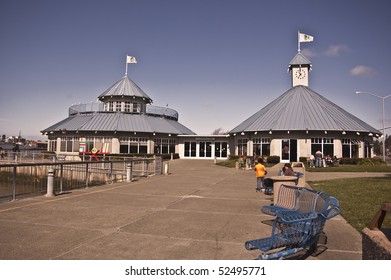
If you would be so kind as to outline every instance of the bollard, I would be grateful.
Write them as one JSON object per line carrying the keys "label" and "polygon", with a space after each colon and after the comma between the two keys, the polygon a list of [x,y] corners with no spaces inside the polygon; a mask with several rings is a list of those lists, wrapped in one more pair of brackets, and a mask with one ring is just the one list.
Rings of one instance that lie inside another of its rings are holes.
{"label": "bollard", "polygon": [[169,175],[169,163],[170,162],[166,161],[164,163],[164,175]]}
{"label": "bollard", "polygon": [[129,162],[127,165],[126,171],[127,169],[127,177],[126,182],[131,182],[132,180],[132,170],[131,165]]}
{"label": "bollard", "polygon": [[217,162],[217,157],[215,155],[214,159],[214,163],[216,166]]}
{"label": "bollard", "polygon": [[48,170],[47,187],[47,192],[46,197],[53,197],[54,195],[54,169],[50,169]]}

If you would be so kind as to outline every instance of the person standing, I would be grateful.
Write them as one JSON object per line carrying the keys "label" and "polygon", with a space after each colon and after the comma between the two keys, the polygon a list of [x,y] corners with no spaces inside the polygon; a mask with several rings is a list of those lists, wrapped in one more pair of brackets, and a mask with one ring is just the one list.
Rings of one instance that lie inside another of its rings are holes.
{"label": "person standing", "polygon": [[262,157],[258,158],[257,164],[256,164],[254,169],[256,177],[257,183],[256,192],[261,191],[263,183],[263,180],[267,172],[266,168],[263,163],[264,163],[263,159],[261,158]]}
{"label": "person standing", "polygon": [[315,167],[322,167],[322,157],[323,155],[321,151],[319,149],[315,154],[315,160],[316,158]]}

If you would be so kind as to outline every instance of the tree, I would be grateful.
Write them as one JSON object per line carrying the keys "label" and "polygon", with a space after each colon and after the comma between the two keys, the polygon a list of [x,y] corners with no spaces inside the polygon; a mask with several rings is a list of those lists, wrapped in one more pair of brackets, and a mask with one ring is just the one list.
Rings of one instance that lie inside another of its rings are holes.
{"label": "tree", "polygon": [[220,127],[220,128],[215,129],[212,133],[212,135],[223,135],[228,134],[228,131],[224,131],[223,128]]}

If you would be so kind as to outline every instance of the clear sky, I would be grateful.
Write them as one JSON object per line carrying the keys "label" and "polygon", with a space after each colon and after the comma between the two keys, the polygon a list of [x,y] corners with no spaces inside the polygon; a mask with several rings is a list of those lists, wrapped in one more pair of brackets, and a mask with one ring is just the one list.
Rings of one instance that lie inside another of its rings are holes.
{"label": "clear sky", "polygon": [[[314,37],[314,42],[301,44],[302,51],[313,63],[309,86],[323,96],[376,128],[382,128],[381,99],[366,95],[356,95],[355,91],[368,91],[381,96],[391,95],[391,31],[391,1],[291,0],[264,1],[256,0],[106,0],[85,1],[81,0],[0,0],[0,134],[18,135],[20,130],[24,137],[40,135],[40,131],[66,118],[70,105],[95,101],[97,97],[125,75],[125,59],[127,54],[136,57],[138,64],[129,64],[128,76],[153,99],[153,105],[171,107],[179,112],[179,121],[198,134],[210,134],[216,129],[230,130],[288,90],[291,84],[288,65],[297,52],[297,30]],[[391,98],[385,100],[386,126],[391,125]]]}

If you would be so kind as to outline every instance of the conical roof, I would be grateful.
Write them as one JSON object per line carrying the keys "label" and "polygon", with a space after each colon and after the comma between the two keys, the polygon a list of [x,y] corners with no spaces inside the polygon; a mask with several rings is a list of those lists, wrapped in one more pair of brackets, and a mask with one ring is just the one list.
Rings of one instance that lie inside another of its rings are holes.
{"label": "conical roof", "polygon": [[311,65],[311,61],[306,58],[303,54],[300,53],[302,52],[298,52],[296,55],[289,64],[289,66],[294,65]]}
{"label": "conical roof", "polygon": [[249,131],[256,132],[254,131],[284,130],[288,130],[292,131],[296,130],[343,131],[365,132],[382,134],[379,131],[346,111],[340,107],[309,88],[301,85],[293,87],[246,120],[230,131],[230,133],[239,133]]}
{"label": "conical roof", "polygon": [[98,99],[101,100],[105,98],[106,97],[112,97],[117,96],[124,97],[122,96],[136,97],[143,98],[146,102],[147,103],[152,103],[152,100],[139,86],[126,76],[125,76],[120,80],[118,81],[114,84],[108,89],[99,96]]}

